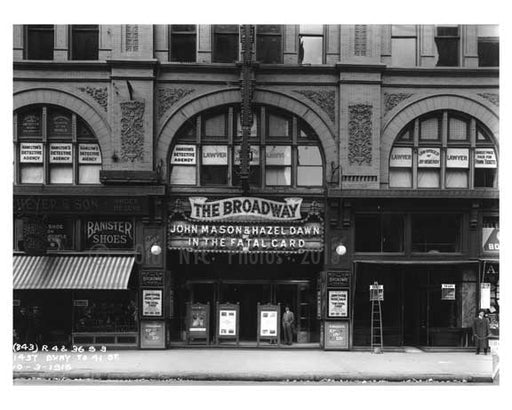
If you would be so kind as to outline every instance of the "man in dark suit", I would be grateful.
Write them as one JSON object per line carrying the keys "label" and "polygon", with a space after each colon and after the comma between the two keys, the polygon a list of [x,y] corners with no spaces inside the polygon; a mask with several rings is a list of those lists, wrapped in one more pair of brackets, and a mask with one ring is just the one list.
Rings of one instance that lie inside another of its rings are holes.
{"label": "man in dark suit", "polygon": [[489,347],[488,339],[490,334],[489,321],[484,315],[485,312],[482,308],[479,312],[478,317],[475,318],[473,322],[473,336],[475,340],[476,348],[476,354],[480,354],[480,349],[484,349],[483,350],[486,355]]}
{"label": "man in dark suit", "polygon": [[284,340],[284,344],[286,344],[291,345],[293,340],[294,313],[290,311],[290,310],[289,306],[285,306],[285,311],[282,318],[283,332]]}

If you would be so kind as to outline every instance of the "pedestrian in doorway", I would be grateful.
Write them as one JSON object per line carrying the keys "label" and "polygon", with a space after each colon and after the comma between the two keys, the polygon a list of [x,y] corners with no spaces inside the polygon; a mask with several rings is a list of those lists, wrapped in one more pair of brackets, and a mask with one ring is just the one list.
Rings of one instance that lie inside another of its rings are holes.
{"label": "pedestrian in doorway", "polygon": [[289,306],[286,306],[285,309],[282,320],[283,332],[284,340],[284,344],[292,345],[293,339],[294,314],[290,310]]}
{"label": "pedestrian in doorway", "polygon": [[476,350],[476,354],[479,354],[482,348],[485,354],[487,354],[489,346],[488,340],[490,333],[489,321],[485,316],[485,312],[482,308],[473,322],[473,336],[475,340]]}

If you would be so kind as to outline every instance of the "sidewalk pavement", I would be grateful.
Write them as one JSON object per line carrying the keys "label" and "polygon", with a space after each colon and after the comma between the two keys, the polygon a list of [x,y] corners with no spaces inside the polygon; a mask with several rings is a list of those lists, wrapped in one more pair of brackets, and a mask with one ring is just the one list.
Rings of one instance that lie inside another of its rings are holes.
{"label": "sidewalk pavement", "polygon": [[158,380],[173,379],[204,381],[283,381],[287,380],[310,381],[330,380],[352,381],[372,380],[399,381],[414,380],[429,381],[458,381],[492,383],[498,369],[498,357],[494,355],[477,355],[467,352],[387,352],[376,354],[369,352],[306,350],[232,349],[175,349],[159,351],[124,350],[101,353],[13,353],[13,378],[78,379],[129,380],[148,379]]}

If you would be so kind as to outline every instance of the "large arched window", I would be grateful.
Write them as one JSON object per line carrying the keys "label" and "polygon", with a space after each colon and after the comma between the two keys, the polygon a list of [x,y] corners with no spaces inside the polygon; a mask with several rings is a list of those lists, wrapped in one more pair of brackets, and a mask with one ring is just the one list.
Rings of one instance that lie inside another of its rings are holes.
{"label": "large arched window", "polygon": [[497,152],[492,135],[486,127],[476,119],[455,111],[444,110],[430,113],[411,121],[399,134],[391,150],[389,162],[389,188],[432,188],[436,189],[465,188],[497,188]]}
{"label": "large arched window", "polygon": [[15,183],[22,184],[98,184],[102,160],[100,149],[97,139],[83,119],[70,111],[60,107],[51,105],[32,105],[17,110],[14,115],[14,136],[16,165],[15,170]]}
{"label": "large arched window", "polygon": [[[318,138],[312,129],[302,119],[280,110],[259,106],[254,110],[254,120],[250,137],[250,185],[260,187],[283,186],[322,186],[324,178],[324,171],[322,155]],[[240,123],[240,111],[238,106],[226,106],[202,113],[187,121],[177,133],[169,155],[170,175],[169,182],[173,185],[212,186],[238,186],[240,182],[239,173],[242,130]]]}

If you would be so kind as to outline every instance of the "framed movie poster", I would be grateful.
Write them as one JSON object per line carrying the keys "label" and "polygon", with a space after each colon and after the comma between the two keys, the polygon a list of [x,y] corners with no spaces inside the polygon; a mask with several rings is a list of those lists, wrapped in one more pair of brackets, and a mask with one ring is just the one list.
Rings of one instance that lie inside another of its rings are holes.
{"label": "framed movie poster", "polygon": [[141,321],[140,326],[140,347],[148,349],[154,348],[155,349],[165,349],[165,321]]}
{"label": "framed movie poster", "polygon": [[216,315],[217,319],[216,330],[216,343],[218,344],[221,339],[235,339],[238,346],[239,340],[239,304],[216,304]]}
{"label": "framed movie poster", "polygon": [[143,316],[160,317],[163,315],[162,309],[163,304],[162,301],[162,290],[158,289],[142,289],[142,299],[143,307],[142,312]]}
{"label": "framed movie poster", "polygon": [[444,300],[454,300],[456,299],[455,294],[456,296],[456,285],[454,284],[441,284],[441,299]]}
{"label": "framed movie poster", "polygon": [[324,348],[327,350],[347,350],[349,347],[349,321],[325,321],[324,336]]}
{"label": "framed movie poster", "polygon": [[328,290],[328,318],[348,318],[348,290]]}

